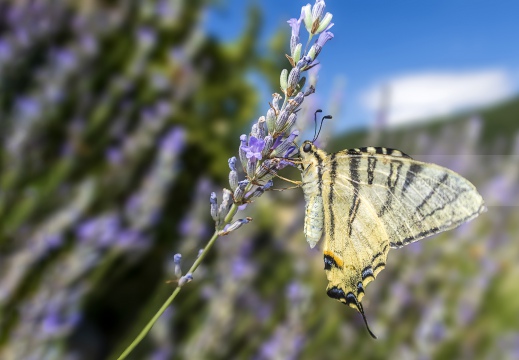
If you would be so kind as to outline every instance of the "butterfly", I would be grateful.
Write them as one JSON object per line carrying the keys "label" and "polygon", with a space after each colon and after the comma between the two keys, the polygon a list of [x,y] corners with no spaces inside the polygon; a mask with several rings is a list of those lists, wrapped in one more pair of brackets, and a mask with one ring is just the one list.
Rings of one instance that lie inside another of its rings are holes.
{"label": "butterfly", "polygon": [[454,228],[465,222],[473,219],[486,210],[483,199],[472,184],[460,175],[446,168],[434,164],[417,161],[398,150],[380,147],[371,147],[348,149],[335,153],[329,154],[315,146],[313,141],[305,141],[300,147],[302,186],[306,203],[304,229],[306,239],[313,249],[323,235],[324,266],[328,281],[327,295],[359,311],[371,336],[377,338],[369,328],[361,302],[367,285],[385,268],[387,255],[391,248],[398,248],[431,235]]}

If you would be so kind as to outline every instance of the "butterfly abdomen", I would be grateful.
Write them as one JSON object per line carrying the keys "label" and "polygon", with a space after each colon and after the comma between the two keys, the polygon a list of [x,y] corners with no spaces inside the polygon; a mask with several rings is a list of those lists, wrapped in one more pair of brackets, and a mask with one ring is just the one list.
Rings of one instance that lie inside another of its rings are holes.
{"label": "butterfly abdomen", "polygon": [[305,220],[304,227],[304,232],[307,240],[312,249],[320,239],[322,235],[324,224],[323,205],[323,201],[321,196],[316,195],[309,198],[306,202]]}

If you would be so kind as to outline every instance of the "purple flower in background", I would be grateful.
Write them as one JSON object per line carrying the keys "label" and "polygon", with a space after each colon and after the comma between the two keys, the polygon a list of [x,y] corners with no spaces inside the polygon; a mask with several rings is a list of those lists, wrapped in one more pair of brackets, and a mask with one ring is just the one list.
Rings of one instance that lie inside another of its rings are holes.
{"label": "purple flower in background", "polygon": [[49,248],[50,249],[55,249],[61,246],[63,242],[63,235],[61,234],[49,234],[44,237],[45,241]]}
{"label": "purple flower in background", "polygon": [[121,164],[124,155],[123,154],[120,148],[114,147],[110,147],[106,152],[106,159],[107,157],[109,163],[113,165],[116,165]]}
{"label": "purple flower in background", "polygon": [[249,142],[248,146],[243,146],[242,144],[242,149],[246,152],[246,156],[248,160],[254,162],[262,159],[262,157],[261,153],[265,145],[265,141],[252,136],[249,138]]}
{"label": "purple flower in background", "polygon": [[151,28],[146,27],[142,27],[137,30],[136,35],[137,38],[139,43],[143,46],[147,48],[152,46],[155,44],[156,40],[156,35],[155,31]]}
{"label": "purple flower in background", "polygon": [[161,140],[160,144],[161,150],[165,152],[178,153],[183,148],[185,141],[185,132],[182,128],[176,127],[168,132]]}
{"label": "purple flower in background", "polygon": [[41,334],[50,337],[59,335],[70,330],[80,321],[81,317],[79,313],[75,312],[68,314],[63,314],[61,309],[57,305],[52,304],[48,310],[48,312],[43,319],[41,325]]}
{"label": "purple flower in background", "polygon": [[148,246],[149,242],[147,238],[142,235],[139,231],[134,230],[126,230],[122,231],[118,234],[117,239],[116,245],[120,246],[122,248],[144,248]]}
{"label": "purple flower in background", "polygon": [[119,217],[115,214],[107,214],[96,218],[90,219],[78,226],[76,233],[79,239],[83,241],[92,241],[102,247],[110,245],[111,242],[115,240],[120,230],[121,230]]}
{"label": "purple flower in background", "polygon": [[28,97],[21,97],[16,100],[16,106],[19,113],[22,118],[32,118],[36,117],[40,114],[41,110],[41,106],[40,106],[39,102],[32,98]]}

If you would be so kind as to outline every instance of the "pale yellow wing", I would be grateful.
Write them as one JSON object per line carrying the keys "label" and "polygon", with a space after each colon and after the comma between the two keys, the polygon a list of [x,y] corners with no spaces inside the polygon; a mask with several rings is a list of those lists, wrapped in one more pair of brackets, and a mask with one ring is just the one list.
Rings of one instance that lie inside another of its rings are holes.
{"label": "pale yellow wing", "polygon": [[[337,171],[336,188],[354,188],[364,202],[368,203],[385,228],[391,247],[397,248],[431,235],[454,228],[474,218],[486,210],[483,199],[472,184],[460,175],[446,168],[433,164],[416,161],[396,150],[369,147],[360,149],[346,150],[334,155],[341,166]],[[376,152],[386,152],[391,154],[381,154]]]}
{"label": "pale yellow wing", "polygon": [[458,174],[436,165],[415,161],[398,151],[381,148],[368,148],[348,150],[329,155],[313,146],[302,158],[321,170],[318,177],[320,190],[305,184],[305,176],[303,176],[303,187],[306,195],[311,191],[323,198],[324,226],[325,237],[323,246],[325,267],[328,280],[327,295],[357,309],[364,316],[361,301],[367,284],[384,268],[389,247],[398,247],[436,233],[453,228],[475,217],[485,209],[482,199],[472,184]]}

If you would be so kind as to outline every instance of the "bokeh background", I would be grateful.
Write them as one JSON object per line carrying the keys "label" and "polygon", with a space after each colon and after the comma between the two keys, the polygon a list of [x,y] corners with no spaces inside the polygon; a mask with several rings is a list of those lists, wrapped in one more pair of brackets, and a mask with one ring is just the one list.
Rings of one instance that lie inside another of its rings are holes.
{"label": "bokeh background", "polygon": [[[279,90],[279,72],[290,65],[286,60],[290,30],[284,21],[298,16],[304,1],[258,3],[191,0],[101,1],[0,1],[0,359],[113,359],[125,348],[173,290],[173,254],[182,253],[184,271],[190,266],[214,229],[209,214],[209,193],[227,186],[228,158],[237,154],[239,138],[268,108],[271,93]],[[322,52],[316,93],[305,102],[307,114],[320,107],[335,117],[325,125],[319,141],[328,151],[370,145],[397,148],[421,160],[445,165],[472,180],[487,201],[489,212],[455,230],[390,252],[387,267],[368,288],[363,303],[371,327],[380,340],[371,340],[358,313],[327,297],[321,251],[308,249],[302,230],[304,205],[301,190],[267,193],[241,213],[255,220],[226,238],[221,238],[194,277],[131,356],[135,359],[275,359],[356,358],[442,359],[446,358],[519,359],[519,100],[517,96],[519,48],[514,43],[519,27],[515,19],[519,6],[510,2],[425,0],[420,3],[375,1],[329,1],[327,10],[334,14],[334,38]],[[297,125],[308,135],[314,131],[310,115]],[[283,175],[298,180],[298,173],[287,171]],[[289,186],[279,180],[276,187]]]}

